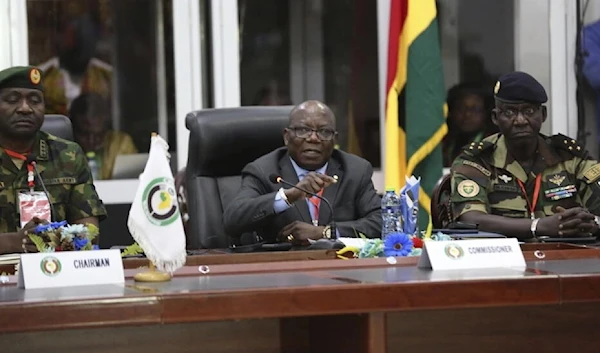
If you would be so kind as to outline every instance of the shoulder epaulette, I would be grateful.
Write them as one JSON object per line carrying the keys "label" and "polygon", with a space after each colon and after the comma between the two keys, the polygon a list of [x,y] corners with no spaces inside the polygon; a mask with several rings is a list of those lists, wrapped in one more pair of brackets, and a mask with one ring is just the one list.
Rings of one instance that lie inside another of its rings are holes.
{"label": "shoulder epaulette", "polygon": [[477,142],[473,142],[468,145],[466,145],[463,149],[466,153],[474,156],[478,155],[484,151],[494,146],[494,143],[487,141],[483,141]]}
{"label": "shoulder epaulette", "polygon": [[561,134],[557,134],[550,137],[550,141],[551,145],[557,149],[567,151],[573,155],[577,157],[583,157],[585,154],[585,148],[580,145],[576,140]]}

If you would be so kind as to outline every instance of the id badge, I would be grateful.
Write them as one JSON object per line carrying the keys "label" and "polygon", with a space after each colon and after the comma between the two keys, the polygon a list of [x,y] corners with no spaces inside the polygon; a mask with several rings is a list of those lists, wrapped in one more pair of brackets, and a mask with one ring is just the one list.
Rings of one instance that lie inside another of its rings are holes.
{"label": "id badge", "polygon": [[44,220],[51,221],[51,210],[50,203],[45,193],[40,191],[36,191],[32,192],[29,191],[25,192],[19,192],[19,207],[21,228],[30,221],[34,216]]}

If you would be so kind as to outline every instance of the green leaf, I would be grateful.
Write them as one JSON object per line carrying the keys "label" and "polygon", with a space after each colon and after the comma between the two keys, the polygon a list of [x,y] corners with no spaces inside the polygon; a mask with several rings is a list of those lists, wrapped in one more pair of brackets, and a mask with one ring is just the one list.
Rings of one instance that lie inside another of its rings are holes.
{"label": "green leaf", "polygon": [[368,239],[368,237],[366,237],[363,233],[359,232],[353,227],[353,231],[356,238]]}
{"label": "green leaf", "polygon": [[39,236],[35,234],[28,234],[29,237],[36,247],[39,253],[40,252],[44,252],[47,246],[43,239]]}
{"label": "green leaf", "polygon": [[87,223],[86,225],[88,232],[88,239],[92,240],[93,239],[99,234],[99,230],[98,227],[93,224]]}
{"label": "green leaf", "polygon": [[139,245],[137,242],[134,242],[133,244],[125,248],[121,254],[122,257],[128,256],[132,256],[142,254],[144,253],[144,251]]}

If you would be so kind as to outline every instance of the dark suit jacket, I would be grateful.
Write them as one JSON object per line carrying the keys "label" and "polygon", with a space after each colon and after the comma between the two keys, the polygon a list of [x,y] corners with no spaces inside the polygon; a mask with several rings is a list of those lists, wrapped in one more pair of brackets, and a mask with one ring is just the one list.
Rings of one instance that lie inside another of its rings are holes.
{"label": "dark suit jacket", "polygon": [[[297,200],[293,206],[280,214],[276,214],[273,207],[276,194],[281,185],[269,182],[269,175],[275,173],[290,183],[297,184],[299,180],[293,167],[286,147],[282,147],[246,165],[242,172],[242,185],[239,193],[227,207],[224,213],[225,230],[231,236],[238,236],[242,233],[256,231],[266,241],[274,241],[282,228],[295,220],[311,222],[310,212],[305,199]],[[369,237],[379,237],[381,233],[381,198],[375,191],[372,181],[372,167],[369,162],[357,156],[340,151],[335,149],[328,163],[326,174],[339,176],[338,182],[326,188],[322,196],[330,201],[334,210],[336,225],[341,237],[355,237],[358,231]],[[319,209],[319,225],[328,225],[331,221],[331,211],[323,203]]]}

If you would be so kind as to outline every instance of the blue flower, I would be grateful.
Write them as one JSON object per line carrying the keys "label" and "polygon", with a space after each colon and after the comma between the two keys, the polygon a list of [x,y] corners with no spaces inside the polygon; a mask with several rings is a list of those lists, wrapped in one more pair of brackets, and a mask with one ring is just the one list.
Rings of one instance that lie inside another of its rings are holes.
{"label": "blue flower", "polygon": [[58,222],[51,222],[50,225],[52,228],[53,229],[57,229],[63,226],[67,225],[67,221],[65,220]]}
{"label": "blue flower", "polygon": [[77,237],[73,238],[73,245],[75,249],[76,250],[80,250],[88,244],[89,240],[86,238],[80,238]]}
{"label": "blue flower", "polygon": [[35,227],[34,232],[37,234],[45,232],[53,229],[51,225],[52,224],[40,224]]}
{"label": "blue flower", "polygon": [[386,238],[384,242],[384,252],[385,256],[406,256],[410,254],[413,247],[413,243],[409,235],[401,232],[395,232],[389,234]]}
{"label": "blue flower", "polygon": [[67,221],[62,221],[60,222],[53,222],[46,224],[41,224],[37,225],[34,231],[37,234],[42,233],[47,231],[51,231],[59,228],[67,224]]}
{"label": "blue flower", "polygon": [[99,245],[92,245],[92,249],[95,250],[99,250],[99,248],[100,250]]}

